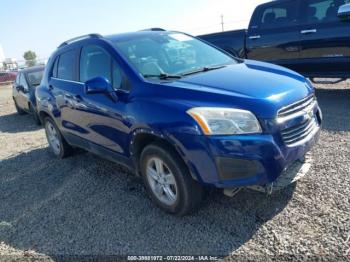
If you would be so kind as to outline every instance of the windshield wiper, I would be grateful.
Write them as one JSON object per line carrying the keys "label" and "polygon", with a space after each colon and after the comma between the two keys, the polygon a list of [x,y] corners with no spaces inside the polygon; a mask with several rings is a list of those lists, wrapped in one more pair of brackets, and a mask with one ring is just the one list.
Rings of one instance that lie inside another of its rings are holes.
{"label": "windshield wiper", "polygon": [[162,74],[148,74],[142,75],[146,78],[151,78],[155,77],[161,79],[179,79],[183,77],[179,75],[173,75],[165,73],[160,73]]}
{"label": "windshield wiper", "polygon": [[221,65],[219,66],[205,67],[195,70],[185,73],[181,74],[182,76],[186,76],[198,73],[211,71],[212,70],[220,69],[226,67],[226,65]]}

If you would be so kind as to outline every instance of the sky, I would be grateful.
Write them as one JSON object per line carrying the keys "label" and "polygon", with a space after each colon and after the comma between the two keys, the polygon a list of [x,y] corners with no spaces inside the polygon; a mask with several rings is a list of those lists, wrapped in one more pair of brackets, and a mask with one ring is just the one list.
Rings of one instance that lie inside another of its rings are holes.
{"label": "sky", "polygon": [[55,0],[0,0],[1,11],[0,20],[0,43],[7,58],[15,58],[22,61],[25,50],[33,50],[39,58],[48,58],[61,42],[79,35],[91,33],[99,33],[103,35],[134,31],[154,27],[159,27],[169,30],[177,30],[196,35],[221,31],[221,14],[224,18],[224,29],[228,30],[246,28],[254,8],[259,4],[266,2],[265,0],[157,0]]}

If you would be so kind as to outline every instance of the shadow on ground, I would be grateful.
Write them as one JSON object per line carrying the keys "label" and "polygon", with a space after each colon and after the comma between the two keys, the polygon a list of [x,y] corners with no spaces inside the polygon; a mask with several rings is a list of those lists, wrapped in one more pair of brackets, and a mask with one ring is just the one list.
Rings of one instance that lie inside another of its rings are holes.
{"label": "shadow on ground", "polygon": [[80,154],[64,160],[57,160],[52,157],[48,148],[34,150],[0,162],[0,240],[13,247],[22,250],[33,249],[38,252],[52,256],[63,255],[92,255],[102,254],[107,255],[126,254],[153,255],[186,254],[227,255],[238,248],[251,238],[258,229],[267,221],[283,210],[291,198],[295,188],[292,186],[272,196],[268,196],[250,191],[242,191],[234,198],[228,198],[217,192],[212,193],[204,202],[200,210],[188,216],[180,218],[165,214],[153,206],[147,197],[140,181],[131,175],[127,175],[119,166],[89,154]]}
{"label": "shadow on ground", "polygon": [[14,133],[27,132],[39,130],[41,127],[36,124],[32,116],[28,114],[20,115],[16,113],[11,113],[13,114],[4,115],[0,115],[0,132],[7,133]]}
{"label": "shadow on ground", "polygon": [[322,110],[324,119],[323,124],[323,129],[330,131],[339,131],[350,132],[350,89],[335,89],[331,87],[328,89],[316,89],[316,93],[320,106]]}

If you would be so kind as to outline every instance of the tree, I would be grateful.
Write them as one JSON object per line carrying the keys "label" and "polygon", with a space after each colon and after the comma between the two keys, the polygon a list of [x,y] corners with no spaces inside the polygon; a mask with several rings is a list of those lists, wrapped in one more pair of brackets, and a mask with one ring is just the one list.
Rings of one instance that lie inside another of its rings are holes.
{"label": "tree", "polygon": [[34,66],[36,63],[36,57],[37,59],[36,53],[30,50],[26,52],[25,52],[23,56],[23,57],[26,61],[26,65],[30,67],[30,66]]}

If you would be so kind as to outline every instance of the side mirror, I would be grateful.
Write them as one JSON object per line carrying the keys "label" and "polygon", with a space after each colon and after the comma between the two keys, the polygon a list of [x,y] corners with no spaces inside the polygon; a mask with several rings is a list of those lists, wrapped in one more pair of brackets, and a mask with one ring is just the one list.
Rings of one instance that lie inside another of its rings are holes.
{"label": "side mirror", "polygon": [[85,82],[85,90],[87,94],[93,94],[106,93],[110,92],[111,88],[111,84],[110,83],[106,78],[102,77],[95,77]]}
{"label": "side mirror", "polygon": [[350,4],[346,4],[341,6],[340,6],[338,10],[338,17],[341,19],[350,19]]}

